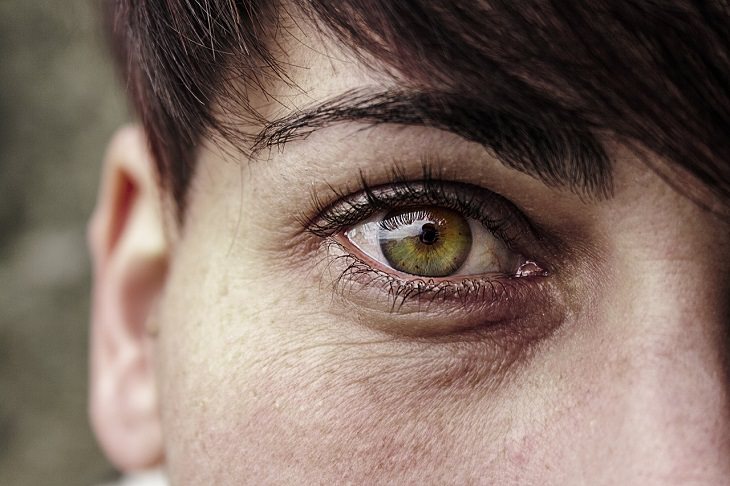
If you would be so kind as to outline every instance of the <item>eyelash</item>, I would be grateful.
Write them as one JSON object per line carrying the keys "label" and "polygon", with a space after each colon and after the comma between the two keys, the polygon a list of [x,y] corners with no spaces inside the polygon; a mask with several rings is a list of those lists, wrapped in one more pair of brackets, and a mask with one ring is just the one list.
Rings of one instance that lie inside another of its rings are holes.
{"label": "eyelash", "polygon": [[345,282],[356,282],[361,285],[385,289],[390,300],[390,312],[398,312],[407,302],[414,301],[427,306],[420,310],[427,311],[432,304],[457,299],[460,306],[488,305],[498,299],[509,296],[514,297],[519,290],[512,278],[481,278],[467,277],[454,281],[447,279],[436,280],[416,277],[408,280],[403,280],[373,266],[349,252],[340,242],[330,239],[328,243],[331,252],[333,247],[342,254],[334,258],[344,260],[346,265],[335,282],[335,288],[344,294],[348,290]]}
{"label": "eyelash", "polygon": [[364,174],[360,173],[359,186],[351,195],[346,195],[330,186],[333,198],[337,201],[333,204],[325,204],[315,193],[312,198],[313,213],[318,215],[313,219],[302,219],[305,228],[311,233],[319,237],[325,238],[354,225],[381,211],[386,211],[407,206],[424,205],[442,206],[459,212],[464,216],[480,221],[491,232],[511,249],[520,251],[523,238],[529,237],[540,239],[540,236],[518,209],[508,201],[497,194],[469,184],[451,182],[433,177],[429,168],[424,165],[422,178],[418,180],[409,180],[397,169],[393,169],[390,182],[376,186],[371,185]]}
{"label": "eyelash", "polygon": [[[329,254],[339,253],[330,263],[345,266],[333,284],[343,294],[348,288],[346,283],[379,288],[385,291],[390,301],[390,312],[397,311],[410,300],[430,305],[436,301],[456,300],[461,306],[474,305],[485,305],[517,296],[524,286],[541,277],[518,277],[511,275],[497,275],[451,279],[431,279],[420,277],[403,279],[375,267],[356,255],[339,241],[336,236],[378,212],[415,205],[432,205],[446,207],[481,222],[489,231],[506,244],[509,249],[520,253],[532,261],[536,261],[535,254],[543,239],[539,232],[515,206],[500,195],[470,184],[452,182],[433,177],[429,166],[423,164],[423,174],[419,180],[409,180],[396,168],[392,170],[389,182],[375,186],[370,184],[366,176],[361,172],[358,187],[348,195],[330,187],[333,203],[325,203],[319,195],[312,195],[313,219],[301,218],[306,231],[324,240]],[[543,277],[550,273],[544,262],[538,262],[539,267],[546,270]]]}

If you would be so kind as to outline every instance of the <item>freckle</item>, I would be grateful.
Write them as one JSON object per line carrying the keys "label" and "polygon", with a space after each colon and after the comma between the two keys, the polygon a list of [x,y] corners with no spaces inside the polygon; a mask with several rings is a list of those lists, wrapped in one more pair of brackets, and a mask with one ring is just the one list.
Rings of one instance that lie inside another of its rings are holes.
{"label": "freckle", "polygon": [[508,459],[515,465],[520,467],[524,467],[529,464],[534,452],[534,442],[527,436],[525,436],[521,439],[510,441],[506,446],[506,451]]}
{"label": "freckle", "polygon": [[204,399],[199,399],[195,402],[199,410],[200,411],[204,413],[207,411],[208,407],[208,400],[203,398]]}
{"label": "freckle", "polygon": [[229,290],[228,287],[228,283],[226,279],[222,279],[220,283],[219,289],[219,293],[220,297],[224,297],[228,295]]}

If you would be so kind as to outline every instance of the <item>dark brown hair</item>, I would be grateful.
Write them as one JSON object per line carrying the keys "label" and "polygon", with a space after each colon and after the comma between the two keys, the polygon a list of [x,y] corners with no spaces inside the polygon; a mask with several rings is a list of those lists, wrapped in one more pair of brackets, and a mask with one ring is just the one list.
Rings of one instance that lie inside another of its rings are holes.
{"label": "dark brown hair", "polygon": [[[283,4],[314,21],[322,31],[337,37],[367,61],[412,86],[450,92],[481,102],[550,136],[550,127],[569,127],[569,131],[611,134],[637,149],[654,152],[670,163],[652,168],[693,196],[710,191],[722,204],[721,212],[726,214],[730,191],[730,11],[726,1],[574,0],[490,0],[486,1],[372,0],[296,0]],[[267,76],[284,76],[270,47],[281,17],[282,4],[261,0],[140,0],[112,0],[106,5],[115,48],[133,103],[144,125],[162,182],[182,208],[193,172],[196,148],[202,137],[216,133],[232,138],[244,136],[212,110],[213,103],[233,99],[240,115],[263,124],[267,123],[247,105],[245,86],[265,86]],[[517,155],[518,165],[529,163],[529,153]],[[456,120],[465,127],[471,120]]]}

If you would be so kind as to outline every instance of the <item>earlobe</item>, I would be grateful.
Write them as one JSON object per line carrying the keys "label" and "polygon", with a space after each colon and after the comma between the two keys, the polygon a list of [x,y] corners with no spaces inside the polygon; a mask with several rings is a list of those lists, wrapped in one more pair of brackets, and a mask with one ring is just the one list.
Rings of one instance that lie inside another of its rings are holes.
{"label": "earlobe", "polygon": [[149,331],[166,278],[169,249],[164,230],[160,193],[154,165],[147,149],[145,138],[138,128],[124,128],[116,135],[109,148],[97,204],[89,229],[89,242],[93,258],[94,276],[92,311],[90,412],[94,430],[109,459],[119,468],[127,471],[147,468],[162,462],[162,440],[154,366],[154,338]]}

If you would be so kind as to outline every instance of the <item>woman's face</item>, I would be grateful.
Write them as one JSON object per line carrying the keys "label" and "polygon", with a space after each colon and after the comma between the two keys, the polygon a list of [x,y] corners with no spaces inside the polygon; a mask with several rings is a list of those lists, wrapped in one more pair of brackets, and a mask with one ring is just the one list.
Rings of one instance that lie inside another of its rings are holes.
{"label": "woman's face", "polygon": [[[721,484],[730,474],[730,409],[727,336],[730,239],[729,226],[674,190],[647,166],[666,162],[647,158],[608,138],[603,141],[612,162],[613,191],[609,196],[543,182],[539,177],[508,167],[483,147],[447,131],[416,124],[369,124],[356,121],[335,121],[249,158],[237,147],[210,141],[201,150],[182,229],[169,232],[169,266],[152,314],[157,333],[148,338],[161,417],[165,466],[175,484],[489,483],[494,484]],[[253,96],[255,106],[270,120],[292,116],[350,90],[406,89],[322,38],[297,31],[282,40],[288,81]]]}

